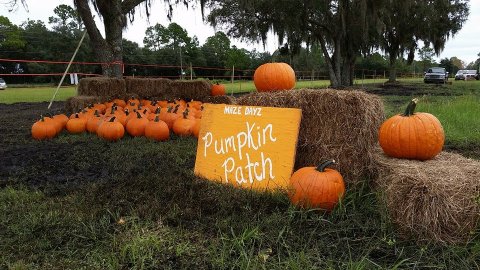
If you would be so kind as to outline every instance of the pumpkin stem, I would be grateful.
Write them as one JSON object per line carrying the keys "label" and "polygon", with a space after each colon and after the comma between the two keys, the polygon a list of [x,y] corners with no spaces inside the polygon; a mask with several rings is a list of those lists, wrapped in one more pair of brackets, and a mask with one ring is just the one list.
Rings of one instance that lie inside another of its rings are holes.
{"label": "pumpkin stem", "polygon": [[96,109],[94,113],[95,116],[98,117],[100,116],[98,110]]}
{"label": "pumpkin stem", "polygon": [[328,160],[326,161],[325,161],[319,165],[316,169],[316,170],[320,172],[324,172],[326,167],[329,167],[327,166],[338,164],[334,161],[336,160]]}
{"label": "pumpkin stem", "polygon": [[110,122],[114,122],[116,118],[116,116],[114,116],[108,121]]}
{"label": "pumpkin stem", "polygon": [[180,104],[177,104],[175,107],[174,111],[173,112],[173,113],[177,113],[178,110],[180,106]]}
{"label": "pumpkin stem", "polygon": [[169,106],[167,110],[167,113],[171,113],[172,112],[172,108],[174,107],[170,106]]}
{"label": "pumpkin stem", "polygon": [[410,116],[414,114],[414,111],[416,107],[416,105],[418,101],[417,97],[416,99],[415,97],[409,104],[406,109],[404,114],[402,115],[405,116]]}
{"label": "pumpkin stem", "polygon": [[155,114],[159,114],[160,112],[160,107],[157,107],[155,111]]}
{"label": "pumpkin stem", "polygon": [[141,114],[137,111],[136,110],[137,118],[140,119],[142,118]]}
{"label": "pumpkin stem", "polygon": [[159,114],[157,114],[154,120],[154,122],[159,122]]}
{"label": "pumpkin stem", "polygon": [[113,106],[112,105],[110,114],[114,114],[115,110],[115,106]]}
{"label": "pumpkin stem", "polygon": [[75,118],[79,118],[79,117],[78,113],[75,113]]}
{"label": "pumpkin stem", "polygon": [[187,118],[189,111],[187,108],[183,113],[183,114],[184,119],[188,119]]}

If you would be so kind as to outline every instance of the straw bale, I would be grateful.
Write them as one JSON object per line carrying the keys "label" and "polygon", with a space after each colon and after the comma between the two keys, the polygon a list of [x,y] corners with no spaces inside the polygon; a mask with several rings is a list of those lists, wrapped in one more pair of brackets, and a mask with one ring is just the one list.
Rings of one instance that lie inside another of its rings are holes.
{"label": "straw bale", "polygon": [[204,104],[205,103],[218,104],[235,104],[236,102],[236,98],[232,96],[221,95],[219,96],[208,96],[203,99]]}
{"label": "straw bale", "polygon": [[295,169],[307,166],[317,165],[326,159],[335,159],[338,163],[337,168],[342,174],[347,183],[355,184],[365,180],[370,174],[370,170],[373,166],[371,156],[378,139],[378,130],[384,119],[384,110],[383,103],[378,96],[369,94],[362,91],[350,91],[326,89],[317,90],[307,89],[300,90],[280,91],[272,93],[255,93],[243,96],[237,99],[237,104],[257,106],[298,108],[302,109],[302,117],[299,134],[296,156]]}
{"label": "straw bale", "polygon": [[478,224],[480,216],[480,206],[478,201],[480,193],[480,161],[469,159],[455,153],[442,152],[432,160],[421,161],[391,158],[384,155],[379,148],[373,156],[377,164],[378,174],[375,182],[382,195],[381,197],[386,206],[390,216],[402,236],[411,238],[420,241],[432,241],[438,243],[458,243],[467,240]]}
{"label": "straw bale", "polygon": [[115,98],[123,96],[126,92],[126,84],[124,79],[113,78],[101,77],[96,77],[92,78],[84,78],[80,80],[78,87],[78,96],[102,96],[106,97]]}
{"label": "straw bale", "polygon": [[212,85],[209,81],[203,80],[195,80],[191,81],[173,81],[171,87],[172,91],[172,95],[176,98],[189,99],[198,100],[202,100],[211,94],[211,89]]}
{"label": "straw bale", "polygon": [[126,86],[127,92],[136,94],[142,98],[151,98],[155,97],[162,98],[167,94],[171,94],[171,87],[172,81],[168,79],[162,78],[151,79],[149,78],[128,78],[124,81],[126,81]]}
{"label": "straw bale", "polygon": [[87,107],[89,106],[87,105],[98,103],[102,103],[108,100],[108,98],[106,97],[92,96],[75,96],[67,99],[65,105],[65,109],[66,113],[70,114],[76,112],[77,112]]}

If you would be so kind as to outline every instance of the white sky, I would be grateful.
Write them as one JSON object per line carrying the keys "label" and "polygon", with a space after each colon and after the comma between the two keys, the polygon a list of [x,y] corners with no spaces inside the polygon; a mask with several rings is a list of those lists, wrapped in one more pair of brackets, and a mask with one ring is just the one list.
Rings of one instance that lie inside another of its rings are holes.
{"label": "white sky", "polygon": [[[470,0],[470,16],[461,31],[447,42],[444,50],[437,59],[456,56],[462,60],[467,64],[478,59],[477,55],[480,51],[480,0]],[[41,0],[27,0],[28,6],[28,13],[24,8],[20,6],[14,12],[9,12],[4,3],[9,0],[0,0],[0,15],[8,17],[12,23],[19,25],[28,19],[35,20],[43,20],[48,27],[48,17],[53,16],[53,9],[60,4],[67,4],[73,6],[73,0],[51,0],[47,1]],[[166,26],[170,23],[166,17],[166,10],[162,0],[157,0],[152,5],[152,13],[148,22],[144,13],[138,11],[134,22],[124,31],[124,37],[143,46],[143,40],[145,31],[147,27],[159,23]],[[187,30],[190,36],[197,35],[201,46],[208,37],[214,35],[215,31],[212,27],[203,23],[199,6],[197,9],[187,9],[180,5],[174,12],[172,22],[175,22]],[[261,52],[266,51],[273,52],[279,45],[275,37],[270,34],[265,48],[260,44],[243,43],[237,40],[232,40],[232,45],[250,50],[254,48]],[[98,22],[99,29],[102,31],[102,24]]]}

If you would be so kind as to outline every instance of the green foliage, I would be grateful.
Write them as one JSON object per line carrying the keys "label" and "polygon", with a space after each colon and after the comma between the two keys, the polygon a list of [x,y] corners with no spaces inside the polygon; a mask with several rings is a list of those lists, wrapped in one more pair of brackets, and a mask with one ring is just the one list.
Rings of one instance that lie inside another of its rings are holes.
{"label": "green foliage", "polygon": [[12,24],[8,18],[0,15],[0,52],[5,50],[20,49],[24,48],[27,42],[23,39],[20,28]]}

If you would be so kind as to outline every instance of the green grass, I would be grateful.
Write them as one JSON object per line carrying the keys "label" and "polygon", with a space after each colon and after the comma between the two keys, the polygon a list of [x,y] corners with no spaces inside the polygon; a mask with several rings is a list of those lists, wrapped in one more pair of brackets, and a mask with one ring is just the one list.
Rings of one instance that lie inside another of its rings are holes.
{"label": "green grass", "polygon": [[[0,103],[5,103],[9,104],[19,102],[35,102],[50,101],[53,96],[57,87],[51,87],[42,87],[12,88],[10,87],[5,90],[0,90]],[[63,101],[68,98],[76,95],[76,87],[61,87],[58,92],[56,96],[55,101]]]}
{"label": "green grass", "polygon": [[[237,189],[200,179],[193,174],[196,144],[195,139],[174,137],[171,141],[158,143],[142,138],[127,137],[116,143],[108,143],[94,136],[86,134],[74,136],[63,133],[53,140],[38,142],[30,139],[27,125],[14,123],[17,116],[13,114],[1,116],[7,132],[2,149],[6,153],[14,152],[21,156],[18,160],[6,161],[7,171],[0,171],[0,269],[344,269],[478,269],[480,258],[480,239],[478,230],[470,242],[459,245],[442,246],[426,243],[418,244],[400,237],[388,219],[386,213],[375,192],[368,186],[349,187],[341,205],[331,214],[297,209],[291,206],[286,195],[282,193],[261,193]],[[456,82],[452,85],[442,87],[417,85],[421,100],[417,110],[429,112],[437,116],[443,124],[449,143],[453,145],[480,145],[478,129],[480,125],[478,82]],[[383,96],[388,115],[401,111],[411,98],[419,96],[415,93],[405,96]],[[435,96],[433,91],[451,92],[454,96]],[[27,95],[22,101],[32,101]],[[24,163],[14,166],[19,160]]]}

